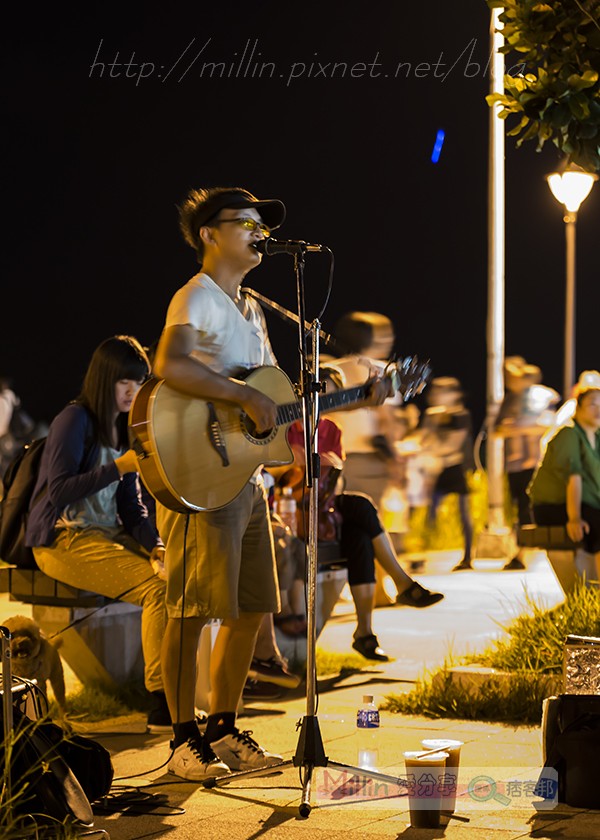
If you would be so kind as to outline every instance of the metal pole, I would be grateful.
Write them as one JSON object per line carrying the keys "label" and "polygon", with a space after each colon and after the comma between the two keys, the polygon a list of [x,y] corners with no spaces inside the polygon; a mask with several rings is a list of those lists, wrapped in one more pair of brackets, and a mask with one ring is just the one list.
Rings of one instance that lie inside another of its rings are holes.
{"label": "metal pole", "polygon": [[566,275],[565,308],[564,359],[563,401],[570,397],[575,381],[575,319],[576,297],[576,226],[577,212],[568,211],[564,217],[566,240]]}
{"label": "metal pole", "polygon": [[[487,328],[487,369],[486,458],[488,489],[488,530],[492,533],[504,533],[504,453],[503,438],[492,433],[496,416],[504,395],[503,372],[504,356],[505,308],[505,147],[504,121],[497,116],[500,106],[495,105],[490,111],[488,210],[488,305]],[[499,19],[501,9],[493,9],[491,16],[490,32],[492,53],[490,87],[492,93],[504,93],[504,57],[500,50],[504,42]]]}

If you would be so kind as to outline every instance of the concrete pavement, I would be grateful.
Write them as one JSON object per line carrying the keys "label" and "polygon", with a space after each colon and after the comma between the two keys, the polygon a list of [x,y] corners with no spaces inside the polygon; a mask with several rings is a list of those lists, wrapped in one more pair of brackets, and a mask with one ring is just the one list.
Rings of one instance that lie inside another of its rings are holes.
{"label": "concrete pavement", "polygon": [[[356,781],[357,750],[354,715],[364,693],[372,693],[379,704],[389,694],[408,690],[418,676],[470,651],[483,650],[514,616],[528,609],[528,598],[550,607],[562,601],[561,591],[543,553],[531,551],[525,572],[501,572],[502,560],[476,561],[474,571],[450,573],[460,552],[429,554],[425,572],[416,576],[426,587],[446,593],[445,600],[425,610],[395,607],[376,609],[373,623],[382,645],[394,659],[389,663],[366,663],[363,671],[344,679],[318,680],[316,728],[323,741],[328,767],[317,766],[304,780],[291,760],[296,752],[305,759],[308,750],[300,748],[298,725],[307,715],[306,685],[280,700],[248,704],[238,719],[239,728],[252,730],[255,739],[291,762],[274,776],[239,777],[212,790],[178,779],[166,772],[169,736],[145,735],[145,717],[138,715],[106,721],[87,730],[111,750],[116,776],[107,804],[115,813],[96,813],[95,828],[107,832],[112,840],[167,836],[180,840],[280,838],[389,838],[470,838],[474,840],[516,840],[523,837],[558,838],[600,837],[600,813],[561,805],[544,810],[535,807],[532,787],[541,769],[541,728],[381,713],[377,767],[386,780],[378,785],[370,776]],[[443,817],[439,829],[411,828],[405,784],[404,750],[420,749],[421,738],[447,737],[463,741],[458,783],[459,791],[454,818]],[[354,626],[351,606],[342,600],[319,638],[318,647],[331,651],[349,651]],[[303,798],[310,806],[309,816],[300,815]]]}

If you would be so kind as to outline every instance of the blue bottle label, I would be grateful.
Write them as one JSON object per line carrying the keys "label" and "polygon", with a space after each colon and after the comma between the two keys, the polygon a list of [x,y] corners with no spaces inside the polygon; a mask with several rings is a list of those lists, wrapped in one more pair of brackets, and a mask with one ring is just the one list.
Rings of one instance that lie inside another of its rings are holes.
{"label": "blue bottle label", "polygon": [[380,720],[379,711],[376,709],[359,709],[357,713],[357,728],[370,729],[379,728],[380,724]]}

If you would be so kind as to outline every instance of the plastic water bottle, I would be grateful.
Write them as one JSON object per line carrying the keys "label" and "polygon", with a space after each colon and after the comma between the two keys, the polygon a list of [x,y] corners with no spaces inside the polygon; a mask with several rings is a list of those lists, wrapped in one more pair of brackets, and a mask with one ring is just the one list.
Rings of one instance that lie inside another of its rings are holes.
{"label": "plastic water bottle", "polygon": [[373,695],[363,695],[362,704],[358,709],[356,721],[358,746],[358,766],[364,769],[376,769],[379,760],[378,749],[378,736],[380,725],[380,717],[378,709],[375,704]]}
{"label": "plastic water bottle", "polygon": [[277,512],[284,524],[288,526],[293,534],[297,535],[297,511],[296,501],[292,496],[292,487],[284,487],[281,496],[278,501],[277,508]]}

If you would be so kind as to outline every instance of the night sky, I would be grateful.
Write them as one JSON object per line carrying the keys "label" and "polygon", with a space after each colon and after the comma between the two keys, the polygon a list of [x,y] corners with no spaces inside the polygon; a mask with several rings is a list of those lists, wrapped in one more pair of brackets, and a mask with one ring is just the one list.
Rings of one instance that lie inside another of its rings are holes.
{"label": "night sky", "polygon": [[[81,4],[75,13],[54,6],[32,15],[27,6],[15,11],[2,48],[5,117],[4,268],[0,366],[34,418],[48,421],[77,393],[93,348],[110,334],[131,333],[148,345],[159,336],[170,295],[196,271],[195,255],[179,235],[176,208],[191,187],[223,185],[244,186],[260,198],[281,198],[288,207],[287,221],[276,236],[328,245],[336,256],[331,295],[321,320],[328,332],[342,313],[352,309],[383,311],[395,322],[398,354],[430,358],[435,375],[455,375],[462,381],[477,424],[483,420],[485,401],[487,289],[487,207],[489,10],[484,0],[435,0],[427,5],[402,2],[277,3],[255,2],[127,4],[115,11],[104,3]],[[562,160],[553,145],[536,154],[534,141],[517,148],[510,136],[506,143],[506,354],[519,354],[543,368],[545,384],[562,389],[565,253],[562,211],[543,179]],[[597,318],[599,293],[597,248],[600,188],[597,184],[579,213],[577,232],[577,370],[600,367]],[[296,310],[296,277],[291,256],[267,256],[246,282],[289,309]],[[304,273],[307,317],[313,319],[326,303],[329,263],[326,254],[307,254]],[[282,367],[296,380],[298,369],[297,328],[268,313],[272,341]],[[446,132],[438,163],[430,161],[438,130]]]}

